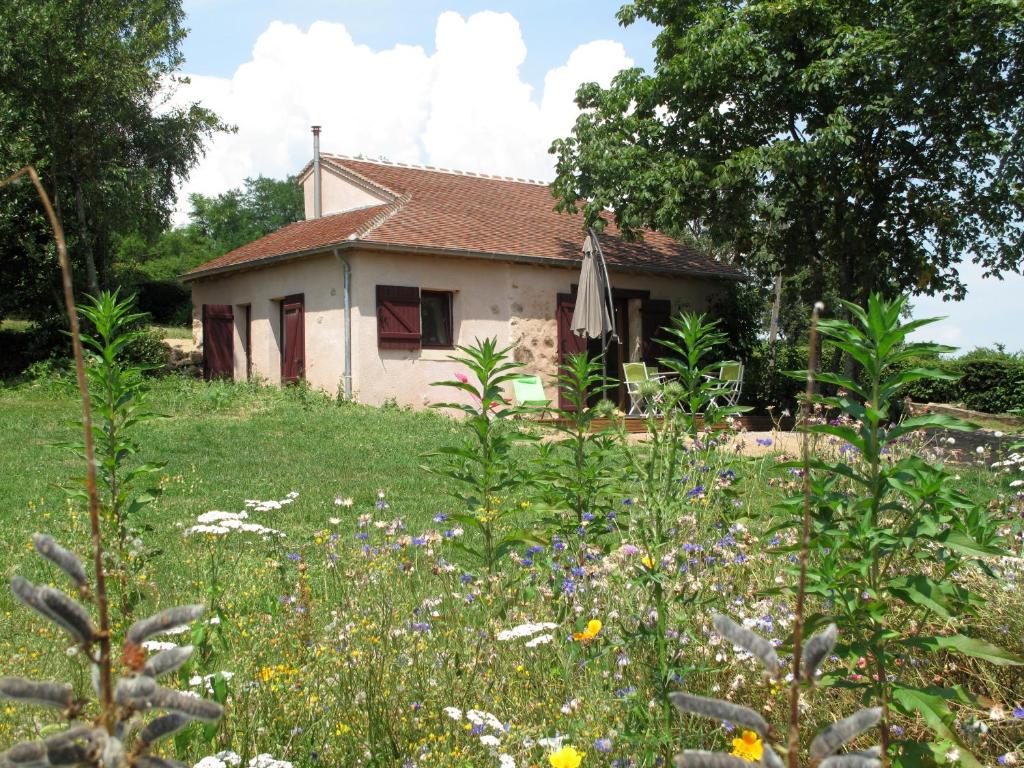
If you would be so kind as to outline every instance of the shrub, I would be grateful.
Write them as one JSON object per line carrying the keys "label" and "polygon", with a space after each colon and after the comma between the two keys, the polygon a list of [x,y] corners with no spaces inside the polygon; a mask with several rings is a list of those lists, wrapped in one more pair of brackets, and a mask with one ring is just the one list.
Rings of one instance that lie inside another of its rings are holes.
{"label": "shrub", "polygon": [[993,413],[1001,413],[1024,407],[1024,359],[1008,357],[968,360],[962,364],[962,374],[959,384],[962,400],[969,409]]}

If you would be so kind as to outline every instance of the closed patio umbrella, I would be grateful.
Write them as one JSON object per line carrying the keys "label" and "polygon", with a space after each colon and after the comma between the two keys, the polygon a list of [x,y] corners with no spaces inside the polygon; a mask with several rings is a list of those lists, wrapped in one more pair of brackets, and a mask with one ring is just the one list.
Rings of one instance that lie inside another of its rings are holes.
{"label": "closed patio umbrella", "polygon": [[599,265],[600,252],[595,256],[595,239],[592,232],[586,239],[583,248],[583,259],[577,295],[571,323],[571,330],[579,336],[585,336],[594,339],[603,338],[609,333],[615,333],[609,310],[603,265]]}

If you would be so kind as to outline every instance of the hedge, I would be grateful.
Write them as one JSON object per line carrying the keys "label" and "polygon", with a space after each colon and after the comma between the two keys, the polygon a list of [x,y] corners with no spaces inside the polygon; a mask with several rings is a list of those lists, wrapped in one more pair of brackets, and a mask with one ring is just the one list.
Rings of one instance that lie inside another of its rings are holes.
{"label": "hedge", "polygon": [[[920,367],[943,371],[956,379],[924,379],[909,383],[904,387],[905,396],[916,402],[959,403],[972,410],[989,413],[1003,413],[1024,408],[1024,357],[979,349],[960,358],[917,358],[905,361],[899,368]],[[806,347],[780,344],[777,349],[777,362],[773,368],[768,353],[768,344],[762,343],[754,349],[747,360],[742,402],[761,410],[767,406],[793,409],[798,395],[803,389],[803,382],[785,376],[784,372],[805,369],[807,364]],[[830,361],[831,355],[825,354],[824,359]]]}

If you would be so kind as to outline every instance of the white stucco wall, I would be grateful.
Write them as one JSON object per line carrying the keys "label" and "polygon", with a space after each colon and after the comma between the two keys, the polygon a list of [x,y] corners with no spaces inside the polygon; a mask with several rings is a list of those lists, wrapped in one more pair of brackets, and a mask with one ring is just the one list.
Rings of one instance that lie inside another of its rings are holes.
{"label": "white stucco wall", "polygon": [[[352,250],[344,253],[352,268],[352,335],[353,391],[358,401],[378,405],[390,400],[418,409],[453,395],[430,384],[451,377],[464,366],[447,360],[451,350],[381,350],[377,342],[376,285],[400,285],[453,292],[453,330],[455,345],[470,345],[475,338],[496,337],[502,346],[515,345],[514,357],[525,365],[524,371],[541,375],[546,384],[554,377],[557,366],[556,294],[569,292],[580,276],[577,269],[479,259]],[[197,344],[201,343],[201,304],[234,304],[236,321],[235,378],[245,379],[243,304],[252,305],[253,375],[275,383],[280,382],[279,298],[301,292],[305,297],[306,379],[311,386],[337,393],[343,372],[342,272],[334,256],[326,254],[193,283],[194,329]],[[673,313],[685,309],[703,310],[718,284],[709,280],[611,272],[612,288],[650,291],[650,298],[672,300]],[[630,301],[630,345],[636,344],[638,307]]]}
{"label": "white stucco wall", "polygon": [[[344,179],[325,165],[322,169],[321,178],[321,198],[322,214],[327,215],[388,202],[382,197],[375,195],[363,188],[355,185]],[[305,219],[314,219],[313,192],[313,174],[310,172],[300,180],[303,188]]]}
{"label": "white stucco wall", "polygon": [[278,384],[281,378],[280,327],[280,298],[295,294],[303,294],[305,307],[305,362],[306,378],[313,386],[336,393],[343,370],[342,346],[343,328],[341,269],[333,255],[325,254],[258,270],[242,271],[192,283],[193,317],[193,338],[199,349],[202,343],[202,307],[204,303],[233,305],[236,332],[234,344],[235,378],[243,381],[246,376],[244,334],[244,305],[251,305],[253,376]]}

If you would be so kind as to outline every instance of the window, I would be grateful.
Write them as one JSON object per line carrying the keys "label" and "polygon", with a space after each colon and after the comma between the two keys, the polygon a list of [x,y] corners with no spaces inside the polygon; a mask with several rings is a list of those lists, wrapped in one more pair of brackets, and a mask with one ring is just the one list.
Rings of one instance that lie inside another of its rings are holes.
{"label": "window", "polygon": [[430,291],[423,290],[421,294],[421,320],[422,346],[426,348],[453,348],[452,319],[452,292]]}
{"label": "window", "polygon": [[450,348],[454,347],[452,314],[453,292],[421,290],[417,287],[377,285],[377,296],[378,345],[382,349],[399,349],[414,350],[422,348]]}

